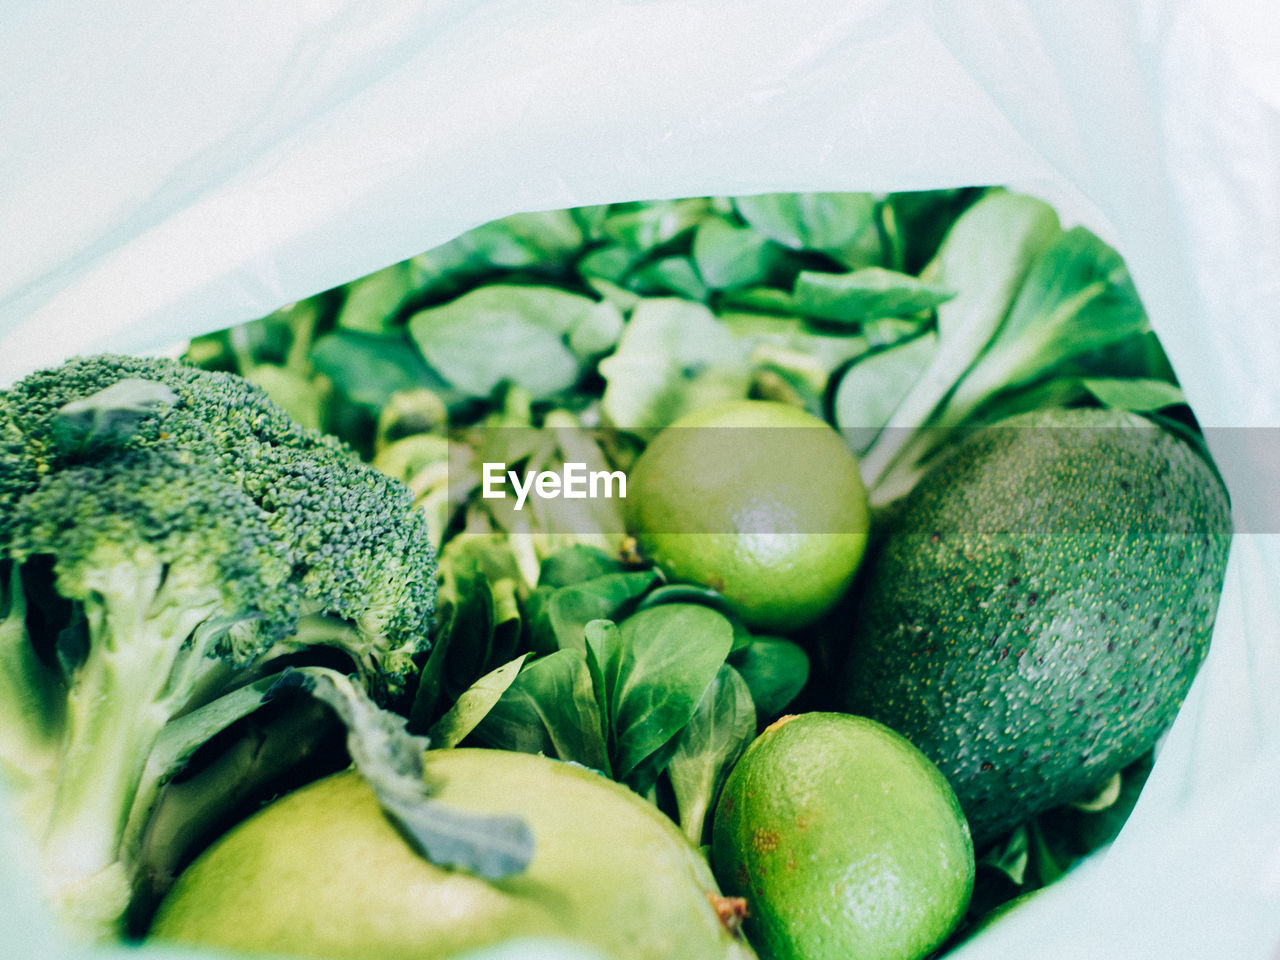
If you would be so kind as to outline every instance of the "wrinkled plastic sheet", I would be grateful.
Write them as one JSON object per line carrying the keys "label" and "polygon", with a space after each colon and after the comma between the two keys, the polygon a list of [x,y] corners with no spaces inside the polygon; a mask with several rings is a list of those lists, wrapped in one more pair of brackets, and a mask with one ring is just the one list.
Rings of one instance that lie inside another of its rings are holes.
{"label": "wrinkled plastic sheet", "polygon": [[[570,0],[558,3],[307,0],[267,7],[238,0],[178,4],[125,0],[106,6],[13,0],[0,13],[0,383],[79,352],[165,350],[188,336],[243,321],[415,254],[478,224],[513,212],[634,199],[801,190],[890,191],[1004,182],[1044,197],[1120,249],[1232,491],[1237,529],[1211,652],[1131,819],[1115,845],[959,950],[957,960],[1010,957],[1273,960],[1280,948],[1280,682],[1280,333],[1280,14],[1266,2],[993,2]],[[32,892],[31,841],[12,828],[4,808],[0,841],[0,940],[13,955],[66,958],[84,951],[62,941]]]}

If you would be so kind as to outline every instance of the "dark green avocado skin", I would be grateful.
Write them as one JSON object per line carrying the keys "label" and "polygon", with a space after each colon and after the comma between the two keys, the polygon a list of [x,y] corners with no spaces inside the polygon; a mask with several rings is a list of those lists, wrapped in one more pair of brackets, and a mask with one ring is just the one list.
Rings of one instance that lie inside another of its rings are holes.
{"label": "dark green avocado skin", "polygon": [[1207,650],[1230,543],[1230,504],[1215,471],[1184,442],[1137,415],[1092,409],[1037,411],[976,431],[925,476],[887,520],[857,607],[843,682],[843,709],[878,720],[902,733],[935,762],[954,786],[979,848],[1031,816],[1089,792],[1152,747],[1179,707]]}

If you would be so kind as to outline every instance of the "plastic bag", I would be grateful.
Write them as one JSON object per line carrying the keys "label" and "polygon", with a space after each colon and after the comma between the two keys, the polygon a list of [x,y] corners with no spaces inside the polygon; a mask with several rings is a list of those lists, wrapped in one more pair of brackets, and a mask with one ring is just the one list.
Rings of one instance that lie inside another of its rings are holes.
{"label": "plastic bag", "polygon": [[[1273,311],[1280,292],[1280,84],[1280,18],[1268,4],[1239,2],[940,3],[618,0],[386,3],[304,0],[272,9],[243,2],[175,6],[127,0],[100,11],[60,0],[9,3],[0,14],[0,211],[0,383],[79,351],[154,351],[362,275],[507,213],[631,199],[793,190],[898,190],[1006,182],[1046,198],[1122,252],[1231,490],[1238,527],[1211,653],[1165,745],[1138,807],[1115,845],[953,954],[959,960],[1033,954],[1041,958],[1275,958],[1280,938],[1280,526],[1276,526],[1280,406],[1280,343]],[[30,892],[29,844],[0,809],[0,939],[14,955],[72,957]]]}

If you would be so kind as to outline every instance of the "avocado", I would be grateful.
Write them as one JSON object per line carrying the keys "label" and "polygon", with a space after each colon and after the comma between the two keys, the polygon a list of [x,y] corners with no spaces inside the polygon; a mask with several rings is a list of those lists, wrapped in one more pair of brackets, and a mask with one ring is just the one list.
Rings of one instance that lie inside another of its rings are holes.
{"label": "avocado", "polygon": [[1026,819],[1093,790],[1152,747],[1179,707],[1208,648],[1230,542],[1230,504],[1217,472],[1192,446],[1143,417],[1120,411],[1078,408],[1031,411],[972,432],[936,464],[884,520],[867,576],[860,587],[848,636],[847,665],[838,685],[843,709],[878,720],[909,739],[942,770],[958,796],[979,849]]}

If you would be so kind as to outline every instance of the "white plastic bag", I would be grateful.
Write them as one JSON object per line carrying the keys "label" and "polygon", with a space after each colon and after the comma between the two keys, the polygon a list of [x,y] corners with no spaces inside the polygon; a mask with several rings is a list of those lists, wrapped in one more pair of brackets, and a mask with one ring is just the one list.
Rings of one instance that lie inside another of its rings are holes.
{"label": "white plastic bag", "polygon": [[[1280,16],[1269,2],[1018,2],[576,0],[534,5],[513,0],[364,3],[357,0],[304,0],[268,7],[239,0],[178,5],[126,0],[101,8],[60,0],[16,0],[0,9],[0,382],[81,351],[148,351],[243,320],[402,259],[508,212],[631,199],[794,190],[896,190],[1007,182],[1042,196],[1101,234],[1126,257],[1155,327],[1202,423],[1234,499],[1238,526],[1211,652],[1136,810],[1116,845],[954,954],[960,960],[1008,957],[1274,960],[1280,944],[1280,525],[1274,524],[1280,443],[1280,73]],[[23,838],[0,810],[0,945],[11,955],[71,957],[31,895]]]}

